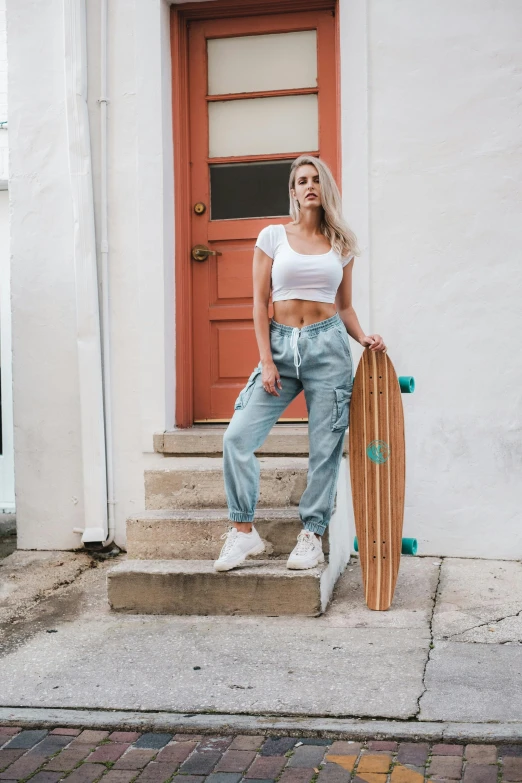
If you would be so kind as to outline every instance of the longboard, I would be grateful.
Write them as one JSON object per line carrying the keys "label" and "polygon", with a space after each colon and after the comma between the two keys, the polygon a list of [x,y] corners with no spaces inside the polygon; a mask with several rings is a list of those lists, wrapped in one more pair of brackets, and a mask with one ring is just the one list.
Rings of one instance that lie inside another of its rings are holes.
{"label": "longboard", "polygon": [[350,409],[349,448],[351,483],[355,522],[365,597],[368,608],[375,610],[386,610],[391,606],[399,571],[402,541],[405,488],[405,452],[404,419],[400,385],[392,363],[386,353],[370,351],[367,347],[360,360],[354,381]]}

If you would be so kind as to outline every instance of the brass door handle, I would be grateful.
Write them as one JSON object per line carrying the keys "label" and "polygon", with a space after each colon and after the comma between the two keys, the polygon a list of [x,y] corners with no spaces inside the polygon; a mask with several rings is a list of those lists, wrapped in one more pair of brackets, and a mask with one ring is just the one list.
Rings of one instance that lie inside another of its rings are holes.
{"label": "brass door handle", "polygon": [[196,261],[201,262],[206,260],[209,255],[213,255],[218,256],[222,255],[221,252],[215,250],[211,250],[204,245],[198,244],[193,247],[191,252],[192,258]]}

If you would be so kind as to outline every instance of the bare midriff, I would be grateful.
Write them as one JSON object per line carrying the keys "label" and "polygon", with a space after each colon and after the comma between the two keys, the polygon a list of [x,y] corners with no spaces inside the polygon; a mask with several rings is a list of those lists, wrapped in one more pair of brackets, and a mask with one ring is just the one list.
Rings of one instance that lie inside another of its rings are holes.
{"label": "bare midriff", "polygon": [[276,322],[293,327],[300,328],[330,318],[337,312],[335,304],[305,300],[295,299],[277,301],[273,303],[274,313],[273,317]]}

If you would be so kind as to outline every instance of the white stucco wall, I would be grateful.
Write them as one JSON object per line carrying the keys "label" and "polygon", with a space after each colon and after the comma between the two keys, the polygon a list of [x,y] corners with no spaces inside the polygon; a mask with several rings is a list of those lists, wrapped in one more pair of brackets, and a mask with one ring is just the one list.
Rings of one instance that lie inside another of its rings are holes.
{"label": "white stucco wall", "polygon": [[[64,107],[63,8],[59,2],[34,5],[30,0],[8,0],[9,119],[11,131],[12,282],[17,518],[20,548],[75,548],[81,543],[73,528],[83,528],[83,499],[76,335],[72,215]],[[152,432],[173,425],[174,380],[173,373],[173,200],[170,110],[169,10],[161,0],[141,0],[135,4],[123,1],[109,3],[109,258],[112,314],[114,437],[117,544],[125,545],[125,518],[144,505],[143,471],[148,459],[153,460]],[[94,0],[88,3],[89,96],[95,197],[99,211],[99,3]],[[43,81],[33,79],[36,68]]]}
{"label": "white stucco wall", "polygon": [[0,0],[0,358],[2,381],[1,401],[2,405],[2,452],[0,456],[0,511],[14,512],[15,508],[13,432],[12,397],[12,388],[10,279],[9,224],[9,204],[7,188],[8,180],[8,134],[7,125],[3,124],[7,119],[7,56],[5,0]]}
{"label": "white stucco wall", "polygon": [[[5,0],[0,0],[0,123],[7,121],[7,49],[6,26],[6,4]],[[8,177],[8,143],[7,126],[0,124],[0,184],[7,183]]]}
{"label": "white stucco wall", "polygon": [[[383,333],[398,373],[416,376],[419,390],[404,401],[407,427],[408,475],[405,533],[419,538],[422,552],[512,558],[522,556],[519,477],[522,458],[520,416],[522,369],[512,343],[520,321],[516,299],[521,273],[516,253],[521,240],[519,187],[522,160],[519,144],[521,57],[517,39],[522,13],[518,0],[429,1],[420,12],[413,0],[341,0],[343,197],[346,215],[360,239],[364,255],[355,263],[355,305],[365,329]],[[21,547],[66,548],[80,544],[72,528],[82,526],[82,493],[72,254],[72,221],[66,153],[61,2],[35,4],[27,0],[8,0],[9,118],[11,131],[14,372],[18,519]],[[163,0],[111,0],[109,24],[109,253],[112,318],[117,543],[124,545],[126,517],[143,507],[143,470],[160,458],[152,453],[152,432],[172,426],[174,397],[173,194],[170,115],[169,12]],[[89,101],[96,210],[99,206],[99,0],[88,0]],[[37,67],[43,79],[33,79]]]}
{"label": "white stucco wall", "polygon": [[0,337],[1,393],[2,441],[2,450],[0,456],[0,512],[6,511],[11,513],[15,511],[14,464],[13,432],[11,334],[9,234],[9,203],[7,190],[0,190]]}
{"label": "white stucco wall", "polygon": [[372,328],[386,336],[390,353],[399,374],[414,374],[419,385],[413,398],[403,398],[407,415],[408,473],[405,534],[418,536],[422,552],[512,558],[522,558],[522,368],[516,344],[521,327],[522,163],[519,122],[522,115],[522,5],[516,0],[475,0],[424,2],[421,9],[415,0],[373,0],[369,5],[369,111]]}
{"label": "white stucco wall", "polygon": [[71,528],[82,525],[82,485],[79,455],[79,424],[74,287],[72,257],[72,211],[66,151],[67,147],[64,109],[63,26],[58,12],[59,4],[37,4],[7,0],[8,22],[10,185],[14,427],[18,545],[23,548],[71,548],[79,543]]}

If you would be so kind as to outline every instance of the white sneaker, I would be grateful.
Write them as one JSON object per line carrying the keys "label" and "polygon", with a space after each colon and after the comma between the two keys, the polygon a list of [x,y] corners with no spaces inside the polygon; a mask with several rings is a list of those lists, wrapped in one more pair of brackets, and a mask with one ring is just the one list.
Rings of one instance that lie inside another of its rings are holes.
{"label": "white sneaker", "polygon": [[322,549],[322,539],[317,537],[313,532],[303,529],[298,536],[297,543],[290,555],[287,562],[287,568],[292,569],[307,569],[315,567],[320,563],[324,562],[324,555]]}
{"label": "white sneaker", "polygon": [[227,571],[242,564],[249,556],[261,554],[265,549],[265,545],[254,526],[250,533],[239,532],[236,528],[231,526],[226,533],[221,536],[225,541],[218,559],[214,563],[214,569],[217,571]]}

